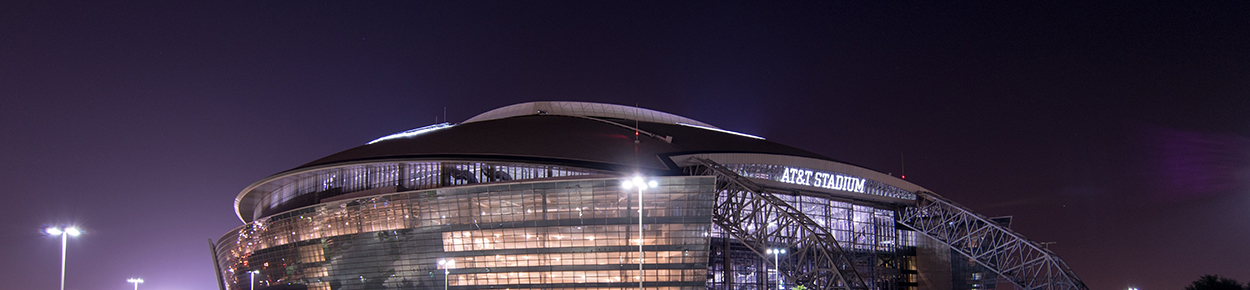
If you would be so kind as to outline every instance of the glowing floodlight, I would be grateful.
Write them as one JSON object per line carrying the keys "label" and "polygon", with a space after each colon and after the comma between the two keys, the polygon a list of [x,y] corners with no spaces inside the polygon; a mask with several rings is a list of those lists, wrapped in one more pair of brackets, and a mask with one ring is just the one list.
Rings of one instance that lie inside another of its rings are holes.
{"label": "glowing floodlight", "polygon": [[126,280],[129,283],[133,283],[134,285],[134,289],[137,290],[138,284],[145,282],[140,278],[131,278]]}
{"label": "glowing floodlight", "polygon": [[61,238],[61,290],[64,290],[66,250],[67,238],[70,236],[77,236],[81,234],[80,230],[73,226],[62,229],[57,227],[50,227],[45,229],[44,232],[52,236],[60,236]]}

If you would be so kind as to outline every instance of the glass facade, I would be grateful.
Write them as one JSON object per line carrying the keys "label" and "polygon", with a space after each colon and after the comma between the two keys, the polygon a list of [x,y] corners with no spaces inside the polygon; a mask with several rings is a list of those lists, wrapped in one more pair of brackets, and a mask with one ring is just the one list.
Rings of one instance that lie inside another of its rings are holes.
{"label": "glass facade", "polygon": [[[642,238],[638,237],[637,190],[623,190],[617,178],[590,178],[574,180],[537,180],[526,182],[500,182],[383,194],[325,202],[257,219],[222,237],[217,245],[222,274],[228,289],[359,289],[485,289],[636,289],[640,275],[650,289],[705,289],[715,178],[710,176],[658,177],[659,187],[644,191]],[[643,273],[638,272],[638,243],[644,244]]]}
{"label": "glass facade", "polygon": [[248,218],[254,219],[318,203],[324,200],[333,200],[349,193],[363,193],[354,195],[372,195],[395,192],[492,182],[601,174],[614,174],[609,172],[549,165],[452,161],[426,161],[422,162],[392,162],[330,167],[289,175],[267,181],[251,190],[248,195],[259,199],[252,206]]}
{"label": "glass facade", "polygon": [[[782,278],[767,269],[770,262],[754,253],[711,223],[711,208],[717,202],[714,176],[660,177],[661,187],[645,191],[643,237],[645,270],[638,272],[636,191],[621,189],[618,177],[604,178],[604,171],[542,165],[447,161],[374,163],[318,169],[272,179],[251,190],[259,200],[255,205],[254,220],[224,236],[216,245],[227,289],[246,289],[253,277],[258,289],[412,289],[445,287],[463,289],[636,289],[639,277],[658,289],[775,289]],[[859,204],[809,194],[779,196],[833,234],[843,249],[864,262],[858,271],[866,277],[878,277],[880,268],[900,259],[898,249],[915,243],[894,228],[894,208],[874,203]],[[745,176],[777,180],[785,166],[732,163],[729,167]],[[864,193],[894,197],[907,197],[898,189],[868,179]]]}
{"label": "glass facade", "polygon": [[[588,176],[584,179],[504,181],[390,193],[340,199],[262,217],[229,233],[217,243],[219,258],[228,289],[247,289],[254,273],[257,289],[414,289],[447,287],[461,289],[636,289],[638,279],[637,192],[620,188],[619,178],[596,178]],[[716,203],[715,178],[708,176],[658,178],[661,187],[644,191],[644,282],[659,289],[776,289],[782,278],[767,269],[772,262],[758,256],[711,223],[711,208]],[[787,195],[779,196],[833,234],[843,249],[860,260],[873,261],[858,270],[866,277],[876,277],[882,265],[900,259],[899,249],[915,245],[914,236],[895,228],[895,211],[887,206],[859,204],[815,196]],[[458,170],[483,171],[481,163],[463,163]],[[407,170],[445,169],[446,163],[425,167],[409,166]],[[564,176],[582,173],[576,170],[565,170]]]}
{"label": "glass facade", "polygon": [[[636,289],[638,279],[637,192],[620,188],[619,178],[589,178],[574,180],[535,180],[528,182],[499,182],[382,194],[327,202],[264,217],[231,232],[218,241],[218,251],[228,289],[246,289],[255,270],[256,287],[263,289],[411,289],[444,287],[464,289],[492,288],[511,289]],[[767,269],[770,264],[711,223],[711,208],[715,203],[715,177],[660,177],[660,187],[644,192],[644,282],[661,289],[774,289],[782,279]],[[894,209],[853,203],[814,196],[779,196],[832,233],[843,249],[862,260],[875,261],[860,270],[861,275],[874,276],[881,263],[898,257],[898,248],[914,246],[914,237],[894,228]]]}

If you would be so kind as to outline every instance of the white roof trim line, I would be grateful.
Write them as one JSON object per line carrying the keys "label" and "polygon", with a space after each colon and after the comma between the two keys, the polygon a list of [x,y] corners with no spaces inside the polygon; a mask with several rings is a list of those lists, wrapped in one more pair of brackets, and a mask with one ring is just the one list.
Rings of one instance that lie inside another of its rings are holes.
{"label": "white roof trim line", "polygon": [[715,126],[682,116],[639,107],[611,104],[583,102],[540,101],[515,104],[495,109],[475,116],[463,122],[461,124],[521,116],[536,115],[553,115],[624,119],[666,124],[686,123],[715,128]]}
{"label": "white roof trim line", "polygon": [[742,133],[727,130],[716,128],[697,125],[692,124],[680,123],[680,122],[675,124],[690,127],[697,128],[714,131],[731,134],[746,137],[753,138],[761,140],[765,140],[765,138],[753,135]]}
{"label": "white roof trim line", "polygon": [[368,144],[373,144],[377,142],[393,139],[406,138],[433,131],[441,129],[449,128],[455,126],[455,125],[446,122],[442,123],[426,126],[405,131],[385,136],[374,140],[367,143]]}

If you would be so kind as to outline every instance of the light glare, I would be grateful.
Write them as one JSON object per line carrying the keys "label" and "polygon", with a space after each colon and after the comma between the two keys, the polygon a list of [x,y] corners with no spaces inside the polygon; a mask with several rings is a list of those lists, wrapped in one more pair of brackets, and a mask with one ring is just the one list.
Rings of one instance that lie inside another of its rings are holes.
{"label": "light glare", "polygon": [[441,129],[449,128],[455,126],[447,122],[441,123],[427,126],[409,130],[385,136],[374,140],[367,143],[368,144],[373,144],[382,141],[393,139],[410,137],[429,132]]}
{"label": "light glare", "polygon": [[70,227],[65,230],[65,233],[69,234],[71,236],[78,236],[81,232],[75,227]]}
{"label": "light glare", "polygon": [[50,235],[52,235],[56,236],[57,235],[61,235],[63,232],[59,229],[54,227],[50,227],[44,230],[44,231]]}

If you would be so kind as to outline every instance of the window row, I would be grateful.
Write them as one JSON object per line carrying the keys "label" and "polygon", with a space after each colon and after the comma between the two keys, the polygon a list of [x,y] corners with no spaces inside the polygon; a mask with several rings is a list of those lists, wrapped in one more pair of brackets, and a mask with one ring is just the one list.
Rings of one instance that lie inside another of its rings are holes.
{"label": "window row", "polygon": [[[636,246],[639,242],[637,225],[607,225],[603,226],[578,226],[544,227],[443,232],[444,251],[466,251],[571,247]],[[641,240],[644,245],[680,245],[705,244],[708,235],[709,225],[705,224],[648,224],[643,226],[643,235]]]}
{"label": "window row", "polygon": [[256,205],[258,214],[265,209],[272,209],[298,196],[314,193],[322,193],[321,198],[347,193],[379,188],[400,187],[407,189],[422,189],[500,181],[586,175],[602,173],[590,170],[541,165],[477,163],[478,162],[404,162],[377,164],[359,165],[319,170],[273,181],[282,184],[262,195],[261,202]]}
{"label": "window row", "polygon": [[[502,192],[485,192],[465,194],[450,194],[441,199],[437,207],[421,208],[423,219],[437,220],[444,224],[465,224],[522,221],[637,217],[637,193],[614,186],[594,188],[575,188],[555,190],[541,190]],[[705,198],[692,196],[700,193],[699,186],[673,185],[662,185],[660,189],[649,191],[643,198],[644,215],[648,217],[692,216],[710,215],[711,205]]]}
{"label": "window row", "polygon": [[[454,274],[448,275],[448,286],[476,286],[526,284],[598,283],[637,283],[639,279],[639,270],[603,270],[601,271],[555,271],[533,272],[494,272],[486,273]],[[701,282],[706,281],[706,269],[660,269],[656,270],[643,270],[642,282]]]}
{"label": "window row", "polygon": [[[496,255],[486,255],[450,258],[451,264],[441,264],[438,268],[486,268],[509,267],[548,266],[574,266],[620,264],[637,264],[639,254],[636,250],[627,252],[560,253],[534,254]],[[673,264],[692,263],[701,264],[707,262],[706,251],[647,251],[643,253],[646,258],[643,262],[647,264]]]}

